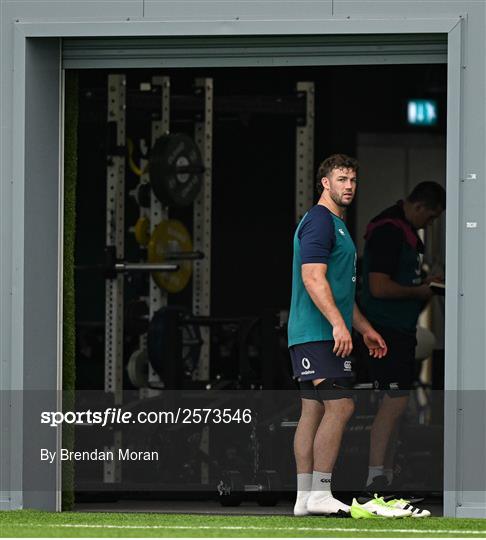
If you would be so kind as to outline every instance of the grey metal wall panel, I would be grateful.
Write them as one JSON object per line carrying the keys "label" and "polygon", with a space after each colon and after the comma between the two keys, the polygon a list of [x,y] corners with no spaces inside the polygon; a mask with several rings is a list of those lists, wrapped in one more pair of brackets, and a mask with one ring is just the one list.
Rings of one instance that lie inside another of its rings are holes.
{"label": "grey metal wall panel", "polygon": [[[485,494],[486,490],[485,447],[486,436],[484,419],[486,415],[486,346],[485,342],[486,296],[485,280],[486,272],[486,245],[485,241],[486,215],[486,164],[485,151],[486,129],[485,125],[486,111],[486,99],[484,94],[486,74],[484,42],[486,3],[471,5],[464,23],[463,41],[464,45],[461,121],[455,126],[460,132],[462,145],[461,168],[463,180],[471,173],[477,174],[477,181],[469,180],[461,181],[460,260],[461,308],[459,334],[461,339],[458,360],[458,388],[461,392],[458,397],[458,447],[457,464],[461,491],[458,502],[462,507],[483,507],[483,517],[486,517]],[[478,222],[478,228],[474,229],[466,227],[468,222]],[[474,45],[480,41],[483,45]]]}
{"label": "grey metal wall panel", "polygon": [[143,0],[2,0],[5,4],[5,9],[6,17],[14,20],[18,18],[27,20],[52,19],[62,20],[77,18],[91,19],[100,20],[104,19],[109,20],[131,17],[140,19],[143,15]]}
{"label": "grey metal wall panel", "polygon": [[209,37],[125,38],[88,39],[64,38],[63,43],[63,67],[67,69],[101,68],[196,67],[207,66],[280,66],[411,63],[446,63],[447,40],[445,35],[415,34],[411,35],[309,36],[257,36]]}
{"label": "grey metal wall panel", "polygon": [[[18,356],[12,345],[19,330],[16,323],[21,315],[14,312],[12,301],[13,294],[20,294],[14,279],[14,264],[15,249],[13,244],[15,213],[20,210],[16,202],[13,186],[14,179],[13,168],[13,120],[14,102],[13,85],[14,43],[14,25],[16,20],[63,20],[81,18],[89,20],[139,18],[143,15],[143,0],[0,0],[0,219],[1,232],[0,237],[0,389],[22,389],[23,375],[22,357]],[[19,450],[17,438],[21,436],[21,400],[16,399],[16,395],[2,393],[0,400],[0,424],[2,428],[0,435],[0,509],[20,508],[22,504],[22,493],[20,489],[21,476],[22,454]],[[52,157],[46,158],[46,162],[51,161]]]}
{"label": "grey metal wall panel", "polygon": [[198,0],[145,0],[144,18],[161,18],[165,20],[178,19],[190,17],[197,19],[260,19],[288,19],[327,18],[332,16],[332,0],[317,0],[282,1],[278,2],[265,0],[244,0],[208,1],[202,2]]}
{"label": "grey metal wall panel", "polygon": [[334,0],[333,7],[333,13],[335,17],[346,17],[346,16],[371,18],[379,16],[388,18],[398,16],[404,16],[416,18],[427,18],[439,16],[457,16],[469,8],[466,4],[478,3],[483,1],[481,0],[470,2],[458,0],[447,0],[443,1],[429,0]]}
{"label": "grey metal wall panel", "polygon": [[55,39],[27,40],[26,49],[26,74],[25,114],[29,121],[26,125],[24,239],[24,336],[23,357],[24,377],[23,400],[23,426],[24,432],[23,457],[23,473],[24,507],[51,510],[57,509],[57,477],[55,467],[40,467],[40,448],[47,448],[51,450],[57,450],[57,430],[40,430],[39,418],[42,410],[56,410],[58,406],[57,380],[60,369],[57,357],[52,351],[57,351],[59,326],[58,319],[59,293],[53,294],[58,289],[59,273],[58,232],[60,220],[59,207],[61,194],[60,183],[60,40]]}
{"label": "grey metal wall panel", "polygon": [[[6,205],[4,201],[11,201],[12,187],[10,182],[5,181],[7,171],[5,159],[0,159],[0,230],[5,232],[0,235],[0,425],[4,427],[0,432],[0,509],[9,507],[11,503],[10,484],[10,473],[11,469],[10,454],[11,449],[10,440],[6,435],[10,430],[11,423],[10,418],[11,396],[7,391],[11,386],[10,375],[10,345],[11,341],[8,337],[11,331],[11,298],[10,293],[11,271],[11,242],[8,233],[11,227],[12,205]],[[5,46],[5,37],[1,30],[4,25],[4,6],[0,1],[0,71],[0,112],[0,156],[4,157],[2,150],[6,141],[6,132],[4,108],[6,101],[4,97],[4,91],[6,83],[2,68]]]}

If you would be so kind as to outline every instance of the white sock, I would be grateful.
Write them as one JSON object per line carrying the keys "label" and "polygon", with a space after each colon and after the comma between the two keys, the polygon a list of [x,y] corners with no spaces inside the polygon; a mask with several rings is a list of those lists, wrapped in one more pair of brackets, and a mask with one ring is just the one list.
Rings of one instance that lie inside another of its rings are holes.
{"label": "white sock", "polygon": [[297,476],[297,494],[295,503],[294,508],[294,516],[304,516],[308,515],[307,506],[307,502],[311,493],[312,483],[312,473],[298,473]]}
{"label": "white sock", "polygon": [[390,484],[391,484],[393,480],[394,475],[393,468],[384,468],[383,471],[383,473],[386,477],[389,485]]}
{"label": "white sock", "polygon": [[320,498],[328,497],[332,497],[331,486],[332,473],[325,473],[317,471],[313,471],[312,480],[312,496],[314,497],[318,496]]}
{"label": "white sock", "polygon": [[384,474],[384,467],[385,466],[382,465],[378,466],[370,466],[369,469],[368,478],[366,484],[367,486],[371,484],[373,481],[375,477],[380,476]]}
{"label": "white sock", "polygon": [[311,491],[312,487],[312,483],[313,475],[310,473],[298,473],[297,476],[297,497],[300,494],[306,494]]}

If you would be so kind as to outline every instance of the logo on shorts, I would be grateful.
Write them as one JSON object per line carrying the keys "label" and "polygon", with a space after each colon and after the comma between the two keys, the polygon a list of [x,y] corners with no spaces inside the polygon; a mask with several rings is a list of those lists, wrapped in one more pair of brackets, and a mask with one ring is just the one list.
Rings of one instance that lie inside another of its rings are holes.
{"label": "logo on shorts", "polygon": [[305,370],[301,372],[301,375],[306,375],[315,374],[315,371],[308,368],[312,367],[311,366],[311,364],[308,358],[304,357],[301,362],[304,369]]}
{"label": "logo on shorts", "polygon": [[351,371],[352,369],[352,365],[351,360],[345,360],[344,363],[344,371]]}
{"label": "logo on shorts", "polygon": [[399,390],[399,384],[396,382],[392,382],[390,383],[389,384],[389,388],[393,390]]}

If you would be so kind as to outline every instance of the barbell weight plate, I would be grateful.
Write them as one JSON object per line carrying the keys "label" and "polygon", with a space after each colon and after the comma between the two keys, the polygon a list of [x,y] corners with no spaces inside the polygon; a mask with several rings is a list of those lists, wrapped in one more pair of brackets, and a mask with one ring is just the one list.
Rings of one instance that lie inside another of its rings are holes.
{"label": "barbell weight plate", "polygon": [[155,312],[148,327],[147,340],[148,359],[151,365],[162,381],[166,383],[174,379],[181,381],[184,376],[189,377],[198,366],[201,348],[203,342],[200,329],[197,325],[184,324],[184,316],[190,314],[186,308],[179,306],[165,306]]}
{"label": "barbell weight plate", "polygon": [[217,485],[218,498],[221,505],[226,507],[233,506],[239,506],[243,500],[244,486],[242,476],[239,471],[231,470],[222,472],[221,479]]}
{"label": "barbell weight plate", "polygon": [[147,246],[150,240],[150,225],[149,221],[147,217],[141,217],[136,221],[134,232],[137,243],[142,246]]}
{"label": "barbell weight plate", "polygon": [[275,506],[278,502],[281,496],[281,490],[282,488],[280,478],[277,472],[273,470],[261,470],[256,474],[255,479],[256,483],[262,486],[263,490],[258,493],[256,499],[259,506]]}
{"label": "barbell weight plate", "polygon": [[[148,262],[153,263],[163,263],[171,252],[192,252],[192,243],[190,235],[186,227],[179,220],[166,220],[158,224],[155,228],[148,244]],[[174,272],[156,272],[152,273],[153,278],[157,285],[170,293],[176,293],[181,291],[187,286],[192,274],[192,260],[181,260],[176,262],[180,268]]]}
{"label": "barbell weight plate", "polygon": [[138,388],[143,388],[147,386],[148,382],[148,360],[147,351],[144,349],[140,349],[133,352],[127,365],[127,373],[130,380],[133,385]]}
{"label": "barbell weight plate", "polygon": [[156,196],[162,204],[181,207],[187,206],[193,203],[202,188],[203,168],[201,153],[194,141],[187,134],[172,134],[160,137],[155,143],[151,152],[149,169],[151,186]]}

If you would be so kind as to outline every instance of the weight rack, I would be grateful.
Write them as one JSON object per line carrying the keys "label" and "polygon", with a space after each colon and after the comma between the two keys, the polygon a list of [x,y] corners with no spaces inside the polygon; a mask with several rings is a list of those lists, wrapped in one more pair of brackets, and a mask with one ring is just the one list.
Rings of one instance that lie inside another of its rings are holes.
{"label": "weight rack", "polygon": [[[213,83],[212,78],[198,78],[195,82],[195,96],[186,100],[191,110],[198,104],[202,109],[202,113],[196,120],[194,130],[195,139],[202,155],[204,170],[203,185],[193,208],[193,227],[194,249],[205,253],[205,258],[193,262],[193,293],[192,308],[195,316],[210,316],[211,266],[212,147],[214,110]],[[118,262],[124,259],[125,210],[124,206],[126,157],[126,125],[127,93],[126,74],[108,74],[108,124],[114,136],[107,159],[106,247],[113,248]],[[290,106],[280,100],[275,101],[252,99],[252,106],[258,112],[292,115],[296,116],[296,216],[297,222],[312,204],[313,188],[314,114],[314,82],[298,82],[297,87],[297,101]],[[105,392],[113,395],[114,405],[123,405],[123,384],[124,276],[120,271],[115,278],[106,280],[105,295]],[[171,96],[169,77],[152,77],[151,90],[161,89],[154,94],[159,101],[160,119],[152,120],[150,148],[159,137],[170,133]],[[210,372],[210,326],[202,326],[201,333],[203,342],[198,367],[193,377],[197,381],[208,381]],[[151,233],[161,221],[169,218],[169,210],[150,191],[150,209],[140,207],[140,216],[149,218]],[[148,294],[149,318],[168,303],[167,293],[161,290],[151,276]],[[110,484],[121,482],[121,464],[117,461],[103,463],[103,483]],[[149,363],[148,387],[139,389],[140,400],[160,394],[161,390],[154,388],[161,383],[157,374]],[[240,96],[235,99],[225,98],[219,100],[220,107],[227,111],[237,110],[245,98]],[[140,185],[149,183],[148,159],[143,155],[139,162],[141,171]],[[201,450],[209,453],[209,425],[203,428]],[[115,430],[110,450],[121,447],[122,441],[121,431]],[[201,484],[209,483],[208,464],[201,463]],[[143,334],[139,340],[140,349],[146,349],[147,334]]]}

